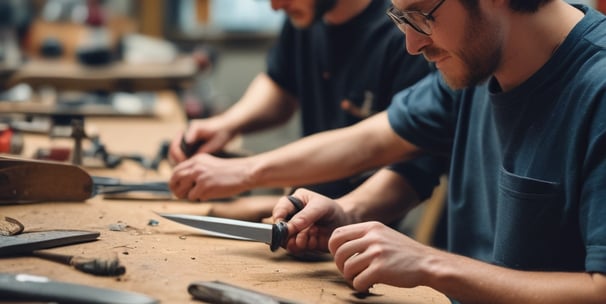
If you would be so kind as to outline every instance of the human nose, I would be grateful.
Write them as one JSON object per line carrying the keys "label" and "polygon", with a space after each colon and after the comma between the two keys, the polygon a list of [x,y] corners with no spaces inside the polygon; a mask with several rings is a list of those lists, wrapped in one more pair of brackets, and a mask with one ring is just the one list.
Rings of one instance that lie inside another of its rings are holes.
{"label": "human nose", "polygon": [[423,48],[431,43],[431,39],[430,37],[420,33],[412,28],[411,26],[405,24],[405,28],[404,32],[406,36],[405,42],[406,46],[407,52],[412,55],[418,55],[422,53]]}

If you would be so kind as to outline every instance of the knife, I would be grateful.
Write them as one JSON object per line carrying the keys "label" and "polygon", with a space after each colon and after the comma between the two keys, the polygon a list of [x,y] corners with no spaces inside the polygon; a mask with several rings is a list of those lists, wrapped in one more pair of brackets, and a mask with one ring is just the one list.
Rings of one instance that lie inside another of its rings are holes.
{"label": "knife", "polygon": [[159,301],[142,294],[104,288],[95,287],[79,284],[55,281],[45,277],[26,274],[20,274],[0,273],[0,293],[2,296],[2,300],[21,301],[38,301],[62,303],[95,304],[152,304],[159,303]]}
{"label": "knife", "polygon": [[275,251],[286,243],[288,236],[287,222],[281,221],[275,224],[267,224],[216,217],[182,214],[157,213],[159,216],[186,225],[214,233],[220,236],[262,242],[270,245],[271,251]]}

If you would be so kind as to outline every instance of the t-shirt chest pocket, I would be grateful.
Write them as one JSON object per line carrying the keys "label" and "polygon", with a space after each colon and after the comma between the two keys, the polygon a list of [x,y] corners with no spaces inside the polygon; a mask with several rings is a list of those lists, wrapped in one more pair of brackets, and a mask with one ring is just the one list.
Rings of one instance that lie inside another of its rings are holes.
{"label": "t-shirt chest pocket", "polygon": [[493,257],[496,264],[518,269],[535,270],[548,270],[558,255],[560,230],[564,221],[563,208],[564,201],[560,183],[535,179],[513,174],[501,168],[500,172],[495,224],[495,235]]}

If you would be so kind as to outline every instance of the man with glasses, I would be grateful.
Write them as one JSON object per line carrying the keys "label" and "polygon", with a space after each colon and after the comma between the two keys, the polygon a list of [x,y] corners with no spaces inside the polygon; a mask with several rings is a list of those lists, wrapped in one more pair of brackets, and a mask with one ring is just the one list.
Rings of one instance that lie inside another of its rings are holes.
{"label": "man with glasses", "polygon": [[[180,147],[181,137],[175,138],[170,149],[171,158],[179,163],[175,168],[170,185],[176,197],[194,200],[204,200],[230,196],[256,187],[271,186],[290,186],[315,183],[307,187],[334,198],[349,192],[362,182],[367,174],[351,176],[341,175],[338,180],[321,173],[300,179],[294,168],[271,182],[246,174],[255,169],[239,166],[241,160],[220,159],[208,154],[217,151],[237,135],[273,127],[287,122],[298,108],[301,112],[303,136],[351,125],[385,109],[396,92],[411,85],[429,73],[431,67],[420,55],[408,55],[403,48],[405,41],[404,37],[383,14],[390,4],[385,0],[272,0],[272,9],[285,11],[289,18],[285,23],[276,44],[269,53],[267,72],[259,74],[250,85],[242,98],[226,112],[207,119],[193,120],[185,134],[185,142],[191,143],[201,140],[206,142],[194,157],[187,159]],[[415,176],[411,182],[422,200],[430,195],[443,168],[432,159],[426,158],[415,162],[393,166],[395,170],[406,171]],[[269,200],[270,207],[265,210],[267,217],[278,198]],[[318,171],[330,170],[329,166]],[[298,163],[290,163],[291,169]],[[257,163],[259,169],[264,165]]]}
{"label": "man with glasses", "polygon": [[[338,163],[341,171],[351,172],[429,153],[448,152],[450,157],[448,208],[448,253],[420,244],[380,223],[402,208],[400,197],[401,177],[386,170],[380,171],[351,193],[335,201],[305,189],[299,189],[292,195],[306,205],[288,221],[289,240],[285,247],[290,251],[326,250],[331,253],[338,268],[356,290],[365,291],[378,283],[402,287],[429,286],[462,303],[606,303],[606,81],[606,16],[582,4],[573,6],[562,0],[442,0],[436,1],[394,0],[387,14],[406,35],[406,47],[410,54],[422,54],[437,67],[440,73],[429,75],[414,86],[397,94],[388,110],[350,127],[314,135],[287,147],[289,153],[271,154],[265,157],[289,156],[276,161],[300,160],[298,172],[304,176],[309,166]],[[277,222],[295,210],[289,199],[281,198],[272,213]],[[306,163],[313,151],[323,156]],[[330,144],[340,140],[342,144],[334,148]]]}

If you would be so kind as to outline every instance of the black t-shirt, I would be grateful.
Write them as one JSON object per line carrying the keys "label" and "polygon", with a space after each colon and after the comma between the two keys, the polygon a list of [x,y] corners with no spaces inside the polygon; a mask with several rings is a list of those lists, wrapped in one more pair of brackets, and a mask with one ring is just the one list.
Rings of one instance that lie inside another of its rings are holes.
{"label": "black t-shirt", "polygon": [[[390,3],[384,0],[373,0],[363,12],[345,24],[330,25],[318,20],[307,29],[298,29],[286,20],[276,45],[269,52],[267,74],[279,85],[297,98],[301,109],[302,125],[302,136],[355,124],[365,118],[353,115],[341,109],[341,103],[346,100],[371,114],[385,110],[389,105],[393,96],[401,90],[410,86],[429,73],[431,69],[427,61],[421,56],[412,56],[405,50],[405,36],[389,19],[385,13]],[[428,197],[439,181],[438,177],[443,171],[443,167],[434,165],[432,158],[407,164],[403,170],[395,170],[405,176],[414,175],[415,188],[422,199]],[[306,187],[331,197],[338,197],[350,191],[366,179],[368,173],[334,182]]]}
{"label": "black t-shirt", "polygon": [[340,105],[343,100],[347,100],[362,108],[365,101],[373,113],[386,109],[395,93],[413,84],[429,72],[429,65],[422,56],[412,56],[405,51],[405,37],[385,14],[389,1],[375,0],[359,15],[345,24],[337,25],[329,25],[319,20],[306,29],[296,29],[287,19],[276,44],[269,53],[267,73],[275,82],[298,98],[301,111],[303,136],[350,125],[362,120],[340,109]]}

